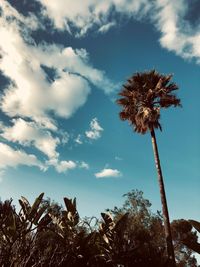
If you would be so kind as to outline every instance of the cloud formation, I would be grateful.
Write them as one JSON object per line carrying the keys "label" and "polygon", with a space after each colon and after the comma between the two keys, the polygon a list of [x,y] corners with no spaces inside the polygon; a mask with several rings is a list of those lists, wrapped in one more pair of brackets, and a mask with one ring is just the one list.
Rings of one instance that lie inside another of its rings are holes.
{"label": "cloud formation", "polygon": [[77,165],[74,161],[68,160],[70,161],[61,160],[60,162],[57,158],[53,158],[48,161],[47,160],[47,165],[55,167],[55,168],[59,174],[60,173],[65,172],[69,170],[75,169],[77,166]]}
{"label": "cloud formation", "polygon": [[[2,101],[1,108],[7,115],[11,117],[15,116],[28,117],[36,121],[46,123],[46,126],[51,127],[52,119],[49,114],[51,112],[60,117],[69,118],[80,107],[85,103],[90,92],[90,83],[102,89],[106,92],[112,91],[116,86],[106,77],[104,72],[94,68],[89,62],[89,55],[85,49],[74,49],[71,47],[65,47],[55,44],[51,44],[44,43],[36,46],[33,39],[28,34],[28,29],[25,34],[22,29],[26,28],[25,23],[29,20],[19,14],[16,10],[9,5],[4,3],[2,6],[2,15],[0,19],[1,26],[0,31],[1,40],[5,40],[0,44],[1,58],[1,70],[6,77],[10,78],[10,85],[5,91],[1,99]],[[47,69],[54,73],[54,77],[50,80],[46,71]],[[12,14],[13,19],[9,19]]]}
{"label": "cloud formation", "polygon": [[75,142],[80,145],[84,143],[83,142],[81,134],[77,134],[79,135],[75,138]]}
{"label": "cloud formation", "polygon": [[100,125],[97,118],[95,118],[91,120],[90,125],[90,130],[86,131],[85,134],[87,137],[87,138],[91,139],[96,140],[100,138],[102,134],[103,129],[104,130]]}
{"label": "cloud formation", "polygon": [[58,153],[56,152],[56,148],[57,146],[60,142],[59,138],[56,137],[54,138],[49,131],[46,130],[41,128],[41,126],[34,122],[28,122],[23,119],[19,118],[20,119],[15,119],[11,122],[13,122],[13,126],[9,127],[3,127],[3,133],[0,135],[3,137],[7,140],[12,142],[16,142],[24,146],[29,146],[33,145],[34,146],[43,153],[50,158],[53,158],[58,157]]}
{"label": "cloud formation", "polygon": [[116,22],[112,21],[114,22],[110,22],[106,24],[101,26],[98,31],[98,32],[103,33],[105,33],[113,27],[116,26]]}
{"label": "cloud formation", "polygon": [[[1,136],[12,146],[16,143],[26,149],[27,146],[33,146],[47,157],[44,163],[47,167],[52,164],[59,173],[77,167],[77,164],[72,161],[60,161],[57,146],[61,143],[67,143],[68,136],[60,130],[58,131],[57,118],[63,118],[68,119],[82,106],[86,103],[89,94],[91,89],[92,84],[108,93],[115,89],[115,85],[107,78],[104,72],[93,67],[89,59],[89,55],[85,49],[74,49],[71,47],[66,47],[56,44],[43,43],[36,45],[34,40],[31,36],[31,31],[39,29],[41,26],[40,19],[31,14],[27,18],[21,14],[7,2],[3,1],[1,6],[0,29],[0,38],[4,41],[0,43],[0,69],[4,76],[9,79],[9,84],[4,90],[0,98],[1,101],[0,108],[10,119],[9,126],[4,126],[1,130]],[[10,154],[18,155],[22,155],[20,150],[15,150],[10,147]],[[13,162],[14,165],[21,165],[20,160]],[[31,156],[32,162],[36,163],[37,158],[35,154],[34,161]],[[25,165],[30,165],[28,161],[23,161]]]}
{"label": "cloud formation", "polygon": [[0,171],[4,170],[9,167],[16,167],[19,165],[34,166],[39,168],[44,171],[46,170],[46,166],[36,158],[36,156],[32,154],[28,154],[22,150],[18,150],[14,149],[8,145],[3,143],[0,143]]}
{"label": "cloud formation", "polygon": [[81,162],[80,162],[79,166],[80,168],[88,170],[89,168],[89,164],[83,161]]}
{"label": "cloud formation", "polygon": [[[18,30],[12,25],[7,26],[0,29],[0,35],[4,41],[0,44],[1,50],[1,69],[4,75],[10,78],[12,82],[5,91],[2,97],[1,109],[10,117],[16,116],[27,117],[44,124],[48,127],[53,127],[52,119],[49,114],[52,112],[57,116],[67,118],[71,117],[77,109],[84,105],[91,90],[89,83],[90,82],[99,87],[105,88],[106,93],[115,87],[105,76],[103,72],[97,70],[91,67],[88,62],[88,57],[85,50],[74,50],[70,47],[64,48],[54,45],[49,45],[45,44],[36,47],[25,43]],[[50,81],[48,80],[47,74],[42,66],[45,66],[55,72],[54,80]]]}
{"label": "cloud formation", "polygon": [[[27,117],[46,125],[46,127],[56,129],[52,119],[49,115],[49,112],[54,112],[54,114],[63,117],[69,117],[81,106],[86,102],[90,89],[87,80],[78,75],[69,72],[70,66],[72,70],[73,63],[76,64],[79,57],[74,51],[70,48],[61,48],[53,45],[51,46],[47,45],[37,46],[27,43],[21,33],[21,29],[15,20],[8,22],[7,18],[9,13],[7,15],[7,9],[4,9],[0,22],[2,26],[0,29],[0,35],[4,42],[1,42],[0,46],[1,52],[1,70],[6,77],[10,78],[11,82],[9,87],[5,90],[3,95],[1,98],[1,110],[11,117],[16,116]],[[48,81],[47,76],[41,65],[47,65],[48,61],[48,67],[54,68],[56,73],[56,78],[51,82]],[[65,59],[66,63],[72,54],[75,60],[71,59],[71,63],[69,68],[63,64]],[[64,58],[60,64],[59,62],[60,58]],[[65,71],[62,70],[65,66]]]}
{"label": "cloud formation", "polygon": [[54,25],[58,30],[67,31],[76,36],[83,36],[90,30],[102,33],[106,32],[111,28],[116,26],[121,22],[116,20],[123,16],[123,18],[140,20],[147,19],[153,24],[161,35],[159,39],[161,46],[169,50],[186,59],[196,59],[199,64],[200,62],[200,47],[199,49],[200,31],[199,26],[194,27],[186,17],[190,7],[195,1],[193,0],[189,2],[185,0],[172,1],[170,0],[158,0],[154,1],[146,0],[104,0],[100,1],[92,0],[85,0],[83,5],[82,0],[77,0],[73,2],[69,0],[61,0],[54,4],[53,1],[43,0],[37,0],[43,5],[43,15],[48,16],[52,21]]}
{"label": "cloud formation", "polygon": [[84,0],[84,4],[82,0],[70,1],[72,0],[60,0],[56,2],[56,5],[53,1],[43,0],[37,0],[44,6],[43,13],[44,15],[49,17],[53,22],[56,29],[63,30],[67,30],[68,32],[77,36],[82,36],[87,33],[90,29],[94,28],[98,31],[102,32],[106,32],[110,27],[114,25],[115,16],[111,14],[125,15],[129,17],[136,15],[138,17],[143,16],[147,13],[151,6],[151,2],[147,0],[103,0],[99,1],[93,0]]}
{"label": "cloud formation", "polygon": [[189,7],[189,2],[185,0],[174,1],[166,0],[157,0],[155,3],[154,12],[151,18],[156,27],[161,34],[160,41],[161,46],[169,50],[186,59],[196,59],[199,64],[200,62],[200,49],[199,45],[200,37],[200,28],[196,26],[196,29],[191,25],[189,21],[185,19],[188,11]]}
{"label": "cloud formation", "polygon": [[95,173],[96,178],[103,178],[114,177],[118,177],[122,176],[122,174],[119,170],[115,169],[106,168],[97,173]]}

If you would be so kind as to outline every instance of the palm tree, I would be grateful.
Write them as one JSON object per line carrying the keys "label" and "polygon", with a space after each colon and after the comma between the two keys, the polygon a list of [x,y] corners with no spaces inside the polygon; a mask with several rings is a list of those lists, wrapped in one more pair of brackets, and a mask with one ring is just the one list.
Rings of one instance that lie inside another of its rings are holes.
{"label": "palm tree", "polygon": [[120,118],[123,120],[128,120],[133,127],[135,132],[144,134],[150,131],[156,167],[157,170],[161,201],[164,220],[164,225],[167,249],[168,257],[170,262],[175,266],[175,260],[171,234],[169,216],[167,204],[163,178],[156,138],[154,129],[158,129],[162,130],[161,125],[159,121],[160,117],[160,108],[167,108],[171,106],[181,106],[180,101],[173,92],[179,88],[175,83],[171,82],[172,75],[163,75],[154,70],[144,72],[136,73],[131,77],[123,87],[119,95],[123,97],[119,99],[116,102],[124,108],[120,113]]}

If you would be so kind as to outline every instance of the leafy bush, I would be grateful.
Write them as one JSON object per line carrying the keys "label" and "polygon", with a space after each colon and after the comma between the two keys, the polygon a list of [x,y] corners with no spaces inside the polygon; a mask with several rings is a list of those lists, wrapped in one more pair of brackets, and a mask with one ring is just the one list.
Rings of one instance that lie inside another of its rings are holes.
{"label": "leafy bush", "polygon": [[[81,219],[76,208],[76,199],[72,199],[64,198],[65,208],[58,204],[49,200],[43,200],[44,194],[43,193],[38,196],[32,205],[22,196],[19,202],[21,208],[18,213],[12,203],[12,199],[0,203],[0,266],[7,267],[32,267],[56,266],[67,267],[102,267],[106,266],[119,267],[146,267],[151,266],[156,267],[169,266],[167,258],[164,239],[163,222],[162,218],[159,213],[153,214],[150,210],[151,205],[149,201],[143,198],[142,192],[136,190],[125,195],[126,199],[124,205],[120,208],[115,207],[114,209],[101,214],[102,219],[88,218]],[[185,222],[181,221],[175,221],[172,224],[177,266],[197,266],[196,261],[192,254],[191,250],[184,244],[182,236],[187,232],[187,240],[197,241],[197,236]],[[91,222],[95,219],[95,225]]]}

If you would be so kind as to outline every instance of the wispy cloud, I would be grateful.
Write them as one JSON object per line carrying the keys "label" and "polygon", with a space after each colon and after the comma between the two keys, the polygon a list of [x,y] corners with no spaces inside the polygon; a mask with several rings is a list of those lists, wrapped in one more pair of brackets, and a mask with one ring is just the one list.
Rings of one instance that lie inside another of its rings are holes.
{"label": "wispy cloud", "polygon": [[[72,34],[79,36],[83,36],[90,30],[102,33],[107,32],[110,28],[119,24],[117,20],[121,15],[129,19],[143,20],[143,19],[151,21],[154,24],[161,36],[159,41],[162,46],[167,49],[186,59],[196,59],[199,64],[200,62],[200,47],[199,49],[200,31],[199,26],[191,25],[189,20],[186,19],[189,8],[195,1],[177,0],[179,1],[163,0],[158,0],[154,1],[146,0],[104,0],[100,1],[92,0],[86,0],[83,5],[81,0],[74,1],[73,3],[69,0],[61,0],[54,5],[53,1],[43,0],[37,0],[43,5],[43,14],[48,17],[53,21],[55,28],[64,31],[66,30]],[[67,6],[70,8],[65,8]]]}
{"label": "wispy cloud", "polygon": [[18,150],[14,149],[8,145],[3,143],[0,143],[0,171],[4,170],[9,167],[16,167],[20,165],[33,166],[35,166],[39,168],[44,171],[45,169],[46,171],[46,166],[36,158],[36,156],[32,154],[28,154],[22,150]]}
{"label": "wispy cloud", "polygon": [[[151,2],[147,0],[108,0],[97,1],[95,0],[84,0],[84,4],[82,0],[77,0],[73,2],[70,0],[61,0],[55,4],[51,1],[45,0],[38,0],[44,6],[43,13],[44,15],[49,17],[53,22],[55,27],[60,30],[67,30],[71,33],[77,36],[82,36],[87,33],[90,29],[94,28],[100,31],[104,31],[108,30],[111,25],[113,25],[115,18],[111,17],[111,12],[115,11],[115,14],[125,14],[128,16],[132,16],[133,14],[137,14],[137,17],[146,14],[149,9],[151,5]],[[102,27],[107,24],[103,29]],[[109,20],[112,19],[112,21]]]}
{"label": "wispy cloud", "polygon": [[110,22],[108,23],[103,25],[99,28],[98,32],[103,33],[105,33],[109,30],[111,30],[109,29],[113,27],[117,24],[114,22]]}
{"label": "wispy cloud", "polygon": [[86,136],[90,139],[96,140],[100,138],[102,134],[103,129],[104,130],[100,125],[97,118],[94,118],[90,123],[90,130],[89,130],[85,132]]}
{"label": "wispy cloud", "polygon": [[96,178],[103,178],[114,177],[118,177],[122,176],[122,174],[119,170],[115,169],[106,168],[97,173],[95,173]]}
{"label": "wispy cloud", "polygon": [[122,161],[123,159],[121,157],[117,156],[115,156],[115,160],[118,161]]}
{"label": "wispy cloud", "polygon": [[90,168],[88,163],[87,163],[83,161],[81,162],[80,162],[79,166],[80,168],[88,170]]}
{"label": "wispy cloud", "polygon": [[75,142],[80,145],[83,144],[82,135],[81,134],[77,134],[79,135],[75,138]]}

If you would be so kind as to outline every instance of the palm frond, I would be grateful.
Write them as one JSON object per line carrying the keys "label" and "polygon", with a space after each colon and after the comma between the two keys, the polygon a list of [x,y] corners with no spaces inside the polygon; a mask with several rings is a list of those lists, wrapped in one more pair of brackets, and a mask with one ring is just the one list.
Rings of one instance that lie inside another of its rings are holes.
{"label": "palm frond", "polygon": [[178,86],[173,82],[171,82],[172,76],[171,74],[167,75],[160,74],[155,69],[150,71],[142,72],[138,72],[133,75],[129,78],[119,94],[122,98],[118,99],[116,103],[123,107],[119,117],[123,120],[128,120],[133,127],[135,131],[144,135],[148,130],[155,129],[153,128],[162,130],[160,122],[160,108],[166,108],[172,106],[176,107],[181,106],[180,99],[176,97],[176,95],[170,92],[177,90]]}

